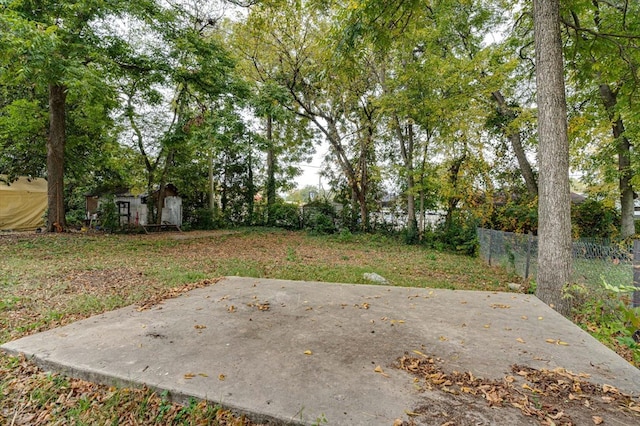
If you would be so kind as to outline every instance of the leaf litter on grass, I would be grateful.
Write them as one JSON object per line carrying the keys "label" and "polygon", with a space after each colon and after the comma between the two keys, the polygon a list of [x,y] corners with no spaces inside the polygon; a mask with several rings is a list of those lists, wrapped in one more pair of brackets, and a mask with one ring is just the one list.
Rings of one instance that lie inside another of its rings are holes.
{"label": "leaf litter on grass", "polygon": [[[437,262],[424,263],[426,250],[389,241],[387,245],[370,243],[368,236],[359,237],[348,245],[328,238],[310,237],[303,233],[273,230],[238,232],[231,236],[223,231],[149,235],[107,235],[49,234],[0,237],[0,254],[8,279],[0,291],[0,300],[9,300],[0,311],[0,342],[63,325],[108,310],[133,304],[146,309],[191,289],[214,283],[217,279],[206,279],[236,272],[266,278],[290,278],[292,273],[299,279],[318,281],[347,281],[362,276],[362,268],[388,276],[398,285],[424,287],[445,285],[450,288],[492,290],[504,289],[513,278],[498,269],[485,268],[480,260],[439,253]],[[105,424],[117,418],[124,424],[170,424],[170,416],[195,419],[197,415],[188,413],[188,407],[171,404],[163,397],[145,389],[115,390],[71,379],[65,384],[58,376],[45,374],[27,361],[0,354],[0,424],[30,418],[26,424],[53,418],[60,424],[73,423],[72,416]],[[229,425],[251,424],[218,409],[219,424]],[[139,420],[131,415],[150,406],[156,417]],[[298,260],[294,269],[287,257],[293,249]],[[92,392],[99,392],[86,408],[83,397],[92,396]],[[118,403],[128,408],[128,412],[120,411]],[[35,404],[39,397],[47,403]]]}
{"label": "leaf litter on grass", "polygon": [[[635,425],[640,423],[640,399],[621,392],[613,386],[593,384],[586,380],[589,375],[573,373],[562,368],[550,370],[533,368],[521,365],[512,365],[510,374],[499,380],[493,380],[477,377],[471,372],[445,372],[442,366],[444,360],[414,351],[421,358],[406,354],[397,359],[395,367],[408,372],[416,377],[416,386],[423,390],[438,390],[446,393],[451,398],[470,396],[485,400],[488,407],[515,407],[525,416],[533,418],[545,426],[604,424]],[[410,421],[401,423],[405,426],[420,424],[419,420],[428,420],[426,424],[432,424],[433,417],[443,413],[433,413],[424,407],[419,407],[411,411],[416,415]],[[463,418],[448,418],[451,424],[464,425]],[[444,412],[445,418],[450,416]]]}
{"label": "leaf litter on grass", "polygon": [[159,395],[148,388],[116,388],[44,372],[23,356],[14,357],[0,354],[0,375],[3,385],[0,389],[0,424],[32,426],[60,424],[117,424],[121,426],[189,424],[197,425],[240,426],[260,426],[244,416],[239,416],[229,411],[205,401],[190,400],[186,405],[171,402],[166,394]]}

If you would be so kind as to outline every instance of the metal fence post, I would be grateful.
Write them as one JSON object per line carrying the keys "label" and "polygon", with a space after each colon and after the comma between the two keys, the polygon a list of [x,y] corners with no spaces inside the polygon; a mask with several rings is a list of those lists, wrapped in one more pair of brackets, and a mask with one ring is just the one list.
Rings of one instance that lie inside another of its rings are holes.
{"label": "metal fence post", "polygon": [[633,283],[636,288],[633,294],[632,303],[632,307],[636,307],[640,306],[640,240],[635,239],[633,243]]}
{"label": "metal fence post", "polygon": [[490,229],[488,230],[489,234],[489,249],[488,262],[489,266],[492,266],[492,242],[493,230]]}
{"label": "metal fence post", "polygon": [[527,248],[526,255],[525,276],[524,275],[525,280],[528,279],[529,275],[530,267],[531,254],[532,240],[532,234],[529,230],[528,235]]}

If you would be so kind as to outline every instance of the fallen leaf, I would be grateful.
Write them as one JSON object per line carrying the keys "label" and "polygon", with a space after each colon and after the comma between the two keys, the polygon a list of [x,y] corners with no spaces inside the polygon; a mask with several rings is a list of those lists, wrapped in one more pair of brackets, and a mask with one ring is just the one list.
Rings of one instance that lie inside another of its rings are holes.
{"label": "fallen leaf", "polygon": [[524,315],[520,317],[522,318],[520,319],[526,320],[529,318],[525,315]]}
{"label": "fallen leaf", "polygon": [[550,414],[548,414],[549,417],[554,420],[558,420],[565,415],[563,411],[560,411],[554,415]]}
{"label": "fallen leaf", "polygon": [[602,387],[603,392],[606,393],[619,393],[617,389],[613,386],[607,384],[603,384]]}
{"label": "fallen leaf", "polygon": [[196,329],[205,329],[206,327],[206,325],[200,325],[198,324],[193,327]]}
{"label": "fallen leaf", "polygon": [[536,319],[541,320],[543,320],[543,318],[544,317],[540,316]]}
{"label": "fallen leaf", "polygon": [[556,340],[552,339],[545,339],[545,342],[553,344],[556,343]]}
{"label": "fallen leaf", "polygon": [[233,305],[232,305],[227,308],[228,312],[232,313],[236,311],[236,307]]}
{"label": "fallen leaf", "polygon": [[566,342],[558,340],[557,343],[559,345],[567,346],[570,345]]}
{"label": "fallen leaf", "polygon": [[184,378],[187,379],[191,379],[195,377],[195,374],[191,373],[186,373],[185,375],[184,373]]}
{"label": "fallen leaf", "polygon": [[305,353],[303,354],[308,355],[312,355],[312,351],[311,350],[307,350],[303,352]]}
{"label": "fallen leaf", "polygon": [[393,424],[392,426],[401,426],[403,425],[403,421],[400,419],[396,419]]}
{"label": "fallen leaf", "polygon": [[418,355],[422,356],[426,358],[428,358],[428,356],[421,352],[417,350],[413,350],[412,352]]}
{"label": "fallen leaf", "polygon": [[490,305],[493,309],[497,309],[498,308],[502,309],[506,309],[510,308],[510,305],[496,303],[491,305]]}
{"label": "fallen leaf", "polygon": [[447,341],[448,339],[447,337],[443,336],[439,336],[439,340],[442,341]]}
{"label": "fallen leaf", "polygon": [[207,377],[209,376],[205,373],[199,373],[198,375],[202,377]]}
{"label": "fallen leaf", "polygon": [[374,372],[378,373],[385,377],[389,377],[389,375],[385,373],[381,367],[380,366],[376,366],[374,370]]}
{"label": "fallen leaf", "polygon": [[486,324],[482,327],[486,328],[490,328],[490,325],[488,324]]}
{"label": "fallen leaf", "polygon": [[604,421],[604,419],[602,417],[598,416],[592,416],[592,419],[595,425],[599,425],[603,423]]}
{"label": "fallen leaf", "polygon": [[516,341],[520,343],[524,343],[523,344],[527,342],[523,341],[525,340],[521,338],[517,338]]}
{"label": "fallen leaf", "polygon": [[223,374],[219,374],[218,378],[220,381],[224,381],[226,378],[227,377]]}

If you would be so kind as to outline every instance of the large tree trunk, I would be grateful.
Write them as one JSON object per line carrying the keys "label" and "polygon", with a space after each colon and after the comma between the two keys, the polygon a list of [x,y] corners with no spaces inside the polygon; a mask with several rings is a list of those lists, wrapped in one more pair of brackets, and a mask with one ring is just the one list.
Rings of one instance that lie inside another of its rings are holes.
{"label": "large tree trunk", "polygon": [[599,88],[600,95],[611,123],[612,127],[613,136],[617,144],[619,183],[621,210],[621,237],[625,238],[635,234],[634,207],[634,192],[631,184],[632,174],[631,163],[630,158],[631,144],[629,140],[625,135],[625,128],[622,119],[616,115],[615,109],[617,102],[617,92],[613,91],[608,84],[601,84]]}
{"label": "large tree trunk", "polygon": [[[526,186],[530,196],[534,199],[538,194],[538,184],[535,175],[527,158],[522,144],[521,133],[517,130],[506,130],[505,133],[510,143],[515,155],[522,175],[525,181]],[[500,91],[496,91],[491,94],[498,105],[500,114],[507,118],[510,123],[515,119],[515,113],[507,104],[503,96]]]}
{"label": "large tree trunk", "polygon": [[48,220],[47,229],[51,232],[62,232],[66,227],[64,201],[64,156],[66,137],[65,114],[66,116],[66,87],[60,84],[51,84],[49,87],[49,133],[47,143],[47,169],[48,191]]}
{"label": "large tree trunk", "polygon": [[536,296],[563,315],[569,316],[571,312],[570,298],[563,297],[565,286],[570,282],[572,269],[570,206],[569,163],[569,152],[567,131],[566,104],[559,13],[559,0],[534,0],[534,20],[538,117],[539,151],[539,227],[538,270]]}

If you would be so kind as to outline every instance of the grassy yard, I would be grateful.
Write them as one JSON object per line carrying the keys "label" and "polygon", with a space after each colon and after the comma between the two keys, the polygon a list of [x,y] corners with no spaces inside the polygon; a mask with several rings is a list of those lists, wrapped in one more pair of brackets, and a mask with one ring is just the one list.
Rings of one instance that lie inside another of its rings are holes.
{"label": "grassy yard", "polygon": [[[489,268],[479,259],[443,253],[403,244],[381,236],[367,235],[310,236],[304,233],[267,229],[232,231],[166,233],[151,235],[34,234],[0,234],[0,343],[120,307],[174,294],[177,288],[211,278],[228,275],[334,282],[364,283],[363,272],[376,272],[398,286],[508,291],[507,283],[519,280],[499,268]],[[173,405],[165,395],[158,395],[146,389],[114,389],[42,372],[26,360],[1,354],[0,359],[0,424],[196,424],[249,425],[249,420],[234,417],[221,408],[194,401],[186,406]]]}

